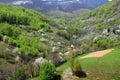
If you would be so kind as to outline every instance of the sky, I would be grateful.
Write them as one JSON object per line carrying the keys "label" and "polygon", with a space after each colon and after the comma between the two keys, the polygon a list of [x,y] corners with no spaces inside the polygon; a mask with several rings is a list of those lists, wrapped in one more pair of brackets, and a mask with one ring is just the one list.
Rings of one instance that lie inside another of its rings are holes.
{"label": "sky", "polygon": [[[15,5],[28,4],[33,4],[33,1],[31,0],[15,0],[17,1],[13,1],[12,4]],[[39,1],[48,2],[70,2],[81,1],[79,0],[41,0]]]}
{"label": "sky", "polygon": [[17,1],[13,1],[12,4],[15,5],[28,4],[32,4],[34,3],[30,0],[25,0],[23,1],[21,0]]}
{"label": "sky", "polygon": [[[10,3],[14,5],[29,4],[33,4],[33,1],[35,0],[14,0],[14,1]],[[56,2],[60,3],[61,1],[61,3],[70,2],[80,2],[82,0],[36,0],[38,1],[49,2],[53,3],[51,2]],[[111,1],[113,0],[109,0],[107,1]]]}

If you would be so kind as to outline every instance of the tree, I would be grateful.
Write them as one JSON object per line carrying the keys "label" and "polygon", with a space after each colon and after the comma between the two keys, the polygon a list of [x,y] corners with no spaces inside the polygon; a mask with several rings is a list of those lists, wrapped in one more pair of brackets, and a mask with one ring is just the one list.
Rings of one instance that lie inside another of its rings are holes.
{"label": "tree", "polygon": [[55,75],[56,75],[56,71],[55,66],[51,63],[47,61],[43,63],[42,63],[40,67],[40,80],[53,80]]}
{"label": "tree", "polygon": [[86,77],[86,75],[84,71],[82,71],[82,67],[81,67],[79,59],[76,59],[75,56],[75,52],[74,51],[70,51],[69,55],[67,57],[68,62],[69,60],[70,66],[70,67],[72,70],[73,75],[75,75],[79,77]]}
{"label": "tree", "polygon": [[[30,55],[37,56],[39,52],[39,39],[33,35],[30,36],[29,37],[27,32],[23,32],[20,36],[19,40],[20,42],[19,41],[20,47],[20,51],[26,55]],[[23,44],[24,44],[24,45],[23,46]]]}
{"label": "tree", "polygon": [[72,69],[73,75],[75,75],[79,77],[86,77],[86,73],[83,71],[81,66],[80,63],[79,59],[74,59],[73,62]]}

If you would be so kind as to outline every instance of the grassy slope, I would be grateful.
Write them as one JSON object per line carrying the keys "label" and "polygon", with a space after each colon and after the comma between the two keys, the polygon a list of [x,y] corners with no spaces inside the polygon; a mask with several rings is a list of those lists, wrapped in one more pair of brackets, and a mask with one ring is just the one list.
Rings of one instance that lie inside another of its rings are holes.
{"label": "grassy slope", "polygon": [[102,80],[109,80],[113,78],[113,79],[118,80],[119,80],[120,76],[119,77],[120,71],[119,73],[120,69],[120,66],[119,68],[120,64],[119,65],[120,59],[119,60],[120,55],[120,49],[115,49],[114,51],[108,54],[101,58],[93,58],[83,59],[81,60],[81,64],[83,68],[83,70],[87,71],[89,73],[88,78],[91,79],[95,79],[100,78]]}
{"label": "grassy slope", "polygon": [[[118,48],[115,49],[115,50],[101,58],[92,58],[80,59],[80,62],[84,71],[88,73],[88,77],[81,80],[110,80],[114,79],[115,80],[119,80],[120,78],[120,74],[119,70],[120,72],[120,66],[119,68],[120,64],[119,65],[120,59],[119,60],[120,55],[120,49]],[[64,63],[64,64],[57,68],[57,69],[61,70],[65,69],[69,66],[68,63]]]}

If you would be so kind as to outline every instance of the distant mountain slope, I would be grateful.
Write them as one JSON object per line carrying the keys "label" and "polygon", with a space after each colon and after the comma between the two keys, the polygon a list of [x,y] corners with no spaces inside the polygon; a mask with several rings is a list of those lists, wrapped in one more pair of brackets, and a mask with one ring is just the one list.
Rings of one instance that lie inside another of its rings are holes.
{"label": "distant mountain slope", "polygon": [[107,0],[10,0],[4,1],[6,0],[0,0],[0,2],[10,3],[14,5],[20,5],[31,8],[37,9],[44,12],[47,11],[53,10],[53,9],[67,12],[71,12],[77,10],[81,8],[90,9],[95,8],[109,1]]}
{"label": "distant mountain slope", "polygon": [[79,9],[81,10],[77,10],[72,12],[66,12],[58,10],[52,10],[46,13],[46,15],[54,19],[58,19],[57,20],[61,19],[65,19],[66,18],[68,20],[76,18],[80,15],[91,10],[87,9]]}
{"label": "distant mountain slope", "polygon": [[[76,11],[78,11],[76,12],[80,11],[78,15],[78,13],[74,13],[73,17],[75,15],[77,15],[77,18],[81,13],[80,9],[81,11],[81,9],[85,11],[93,9],[99,6],[108,2],[108,0],[0,0],[0,2],[8,3],[14,5],[19,6],[23,6],[27,8],[31,8],[44,13],[50,16],[50,17],[55,15],[57,15],[53,13],[51,16],[51,13],[48,13],[52,11],[52,12],[56,11],[60,12],[60,14],[59,12],[60,16],[59,16],[57,17],[61,17],[62,14],[63,15],[66,15],[66,19],[68,16],[68,18],[72,16],[70,15],[68,15],[71,14]],[[70,13],[68,14],[66,13]],[[62,17],[65,17],[63,16]]]}

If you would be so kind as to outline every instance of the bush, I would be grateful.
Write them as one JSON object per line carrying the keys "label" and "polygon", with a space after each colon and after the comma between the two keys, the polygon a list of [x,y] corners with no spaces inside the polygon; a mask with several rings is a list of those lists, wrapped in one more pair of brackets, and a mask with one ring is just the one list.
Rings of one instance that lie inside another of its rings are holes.
{"label": "bush", "polygon": [[26,69],[25,74],[27,78],[32,77],[30,78],[34,77],[37,77],[39,74],[39,69],[40,71],[39,66],[39,65],[31,63],[32,62],[29,62],[26,67],[28,68]]}
{"label": "bush", "polygon": [[102,25],[98,24],[96,24],[96,30],[102,30],[104,27]]}
{"label": "bush", "polygon": [[79,77],[86,77],[86,75],[84,71],[82,71],[82,68],[78,59],[77,59],[73,61],[73,64],[71,68],[72,68],[73,75],[75,75]]}
{"label": "bush", "polygon": [[13,26],[6,23],[5,23],[1,25],[0,30],[1,34],[6,35],[10,37],[16,38],[19,34],[19,28],[17,28]]}
{"label": "bush", "polygon": [[51,28],[50,25],[49,25],[45,23],[41,23],[40,25],[40,29],[44,29],[44,30],[49,32],[50,30],[51,32]]}
{"label": "bush", "polygon": [[71,51],[68,56],[67,59],[68,60],[70,64],[70,68],[72,69],[73,75],[75,75],[79,77],[86,77],[85,71],[84,73],[82,70],[82,68],[80,64],[79,59],[75,59],[75,55],[74,51]]}
{"label": "bush", "polygon": [[[71,50],[72,51],[69,51],[68,55],[64,58],[68,61],[74,61],[73,60],[73,59],[75,56],[75,52]],[[71,63],[73,62],[69,62]]]}
{"label": "bush", "polygon": [[71,67],[73,72],[73,73],[77,73],[82,71],[82,69],[80,63],[78,59],[77,59],[73,61],[73,66]]}
{"label": "bush", "polygon": [[[38,37],[32,36],[28,36],[28,33],[24,32],[20,35],[19,42],[20,47],[19,50],[26,55],[30,55],[37,56],[39,52],[39,41]],[[24,45],[23,46],[23,44],[24,44]]]}
{"label": "bush", "polygon": [[15,71],[15,73],[10,76],[8,76],[6,80],[25,80],[25,70],[23,66],[19,68],[17,69],[19,70]]}
{"label": "bush", "polygon": [[57,35],[61,36],[66,39],[69,40],[69,33],[65,30],[59,30],[57,33]]}
{"label": "bush", "polygon": [[90,51],[90,44],[82,43],[82,45],[80,47],[81,53],[86,53]]}
{"label": "bush", "polygon": [[15,73],[15,80],[25,80],[25,72],[24,74],[25,70],[24,67],[20,67]]}
{"label": "bush", "polygon": [[2,40],[2,36],[3,37],[1,33],[0,34],[0,40]]}
{"label": "bush", "polygon": [[45,62],[41,64],[40,69],[40,80],[54,80],[54,78],[56,74],[56,70],[54,65],[49,62]]}
{"label": "bush", "polygon": [[97,41],[98,48],[103,49],[111,48],[110,47],[111,43],[108,42],[110,41],[105,38],[101,38],[101,39]]}

